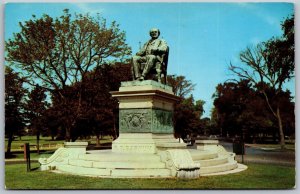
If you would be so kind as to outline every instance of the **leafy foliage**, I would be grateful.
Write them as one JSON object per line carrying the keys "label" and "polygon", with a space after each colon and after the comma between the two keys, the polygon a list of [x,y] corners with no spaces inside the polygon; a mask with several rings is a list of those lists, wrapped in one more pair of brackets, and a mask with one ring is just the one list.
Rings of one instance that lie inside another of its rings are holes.
{"label": "leafy foliage", "polygon": [[61,17],[54,19],[47,15],[38,19],[34,17],[23,24],[19,24],[21,28],[21,32],[14,34],[14,39],[9,39],[6,43],[7,55],[6,60],[13,62],[13,65],[22,70],[32,82],[40,81],[45,88],[55,90],[63,88],[67,85],[73,84],[81,80],[89,71],[105,62],[107,60],[112,60],[126,57],[132,52],[125,42],[125,33],[120,31],[117,24],[114,21],[111,25],[107,27],[106,20],[99,16],[96,19],[88,15],[75,15],[72,21],[72,15],[65,9],[64,13]]}
{"label": "leafy foliage", "polygon": [[238,83],[230,82],[218,85],[216,89],[214,104],[216,109],[216,112],[218,119],[217,121],[220,128],[222,128],[221,132],[223,136],[227,135],[233,136],[242,134],[242,132],[251,134],[252,135],[257,133],[257,130],[261,130],[266,128],[268,124],[268,112],[265,111],[265,105],[263,101],[251,87],[248,80],[244,80]]}
{"label": "leafy foliage", "polygon": [[170,75],[167,78],[167,82],[173,89],[174,94],[180,97],[181,101],[175,105],[174,114],[174,124],[175,136],[184,138],[188,136],[200,134],[206,128],[200,118],[201,118],[204,112],[203,106],[206,101],[200,100],[195,101],[193,95],[190,94],[194,89],[195,85],[189,80],[187,80],[184,76]]}
{"label": "leafy foliage", "polygon": [[11,144],[15,135],[17,135],[23,130],[25,126],[24,113],[24,96],[26,95],[27,91],[27,90],[23,88],[23,86],[24,80],[20,78],[19,74],[15,72],[9,67],[5,67],[5,134],[8,139],[7,154],[10,154],[11,150]]}
{"label": "leafy foliage", "polygon": [[[94,71],[89,73],[85,79],[81,82],[79,82],[75,85],[69,87],[63,91],[58,92],[52,96],[53,105],[47,112],[48,121],[55,120],[57,124],[52,124],[52,129],[53,133],[57,133],[64,138],[66,131],[66,122],[75,121],[71,125],[71,132],[70,136],[73,141],[80,137],[86,137],[92,135],[96,135],[98,139],[102,135],[111,135],[116,137],[118,128],[117,123],[115,123],[117,115],[118,102],[112,98],[109,92],[111,91],[118,90],[121,81],[127,80],[131,78],[130,69],[130,65],[128,64],[117,63],[113,65],[104,64]],[[61,98],[59,94],[64,92],[66,103],[61,103]],[[65,114],[66,111],[69,114]]]}
{"label": "leafy foliage", "polygon": [[167,81],[168,85],[172,86],[174,94],[179,97],[183,98],[187,96],[194,90],[195,84],[191,84],[193,83],[189,80],[186,80],[185,76],[168,75],[167,77]]}
{"label": "leafy foliage", "polygon": [[[86,85],[99,81],[95,77],[91,78],[91,71],[97,71],[102,65],[114,61],[126,61],[131,52],[131,50],[125,42],[125,33],[120,30],[117,23],[113,22],[108,27],[106,20],[98,15],[95,19],[89,15],[76,14],[73,16],[69,14],[68,10],[64,10],[64,14],[60,17],[54,19],[47,15],[40,18],[34,17],[24,23],[20,23],[21,31],[14,34],[14,38],[7,41],[6,44],[7,53],[6,60],[26,77],[29,84],[34,85],[39,82],[41,87],[50,92],[53,99],[53,107],[46,113],[51,117],[59,117],[57,124],[67,140],[76,139],[77,135],[71,136],[71,130],[75,130],[77,125],[82,124],[87,114],[89,115],[92,110],[94,98],[90,97],[95,94],[87,92],[95,90]],[[106,95],[109,95],[105,84],[96,89]],[[114,81],[114,74],[107,80]],[[57,126],[52,126],[53,130],[58,130]],[[104,107],[106,101],[101,101]],[[72,133],[76,134],[76,130]]]}
{"label": "leafy foliage", "polygon": [[294,76],[295,64],[294,56],[295,52],[294,34],[294,15],[282,22],[282,28],[284,33],[282,37],[277,38],[273,38],[254,47],[248,47],[240,53],[240,59],[243,65],[239,66],[230,65],[230,70],[242,79],[246,79],[250,81],[257,90],[263,95],[269,110],[276,120],[277,119],[281,146],[283,149],[285,146],[282,117],[281,112],[280,103],[278,100],[280,95],[283,93],[282,88],[283,84]]}
{"label": "leafy foliage", "polygon": [[45,128],[46,127],[44,121],[44,115],[46,110],[49,105],[46,99],[45,89],[41,88],[38,84],[29,94],[29,99],[27,100],[26,107],[26,116],[29,120],[30,124],[30,127],[36,135],[37,137],[37,151],[39,154],[39,141],[41,130]]}

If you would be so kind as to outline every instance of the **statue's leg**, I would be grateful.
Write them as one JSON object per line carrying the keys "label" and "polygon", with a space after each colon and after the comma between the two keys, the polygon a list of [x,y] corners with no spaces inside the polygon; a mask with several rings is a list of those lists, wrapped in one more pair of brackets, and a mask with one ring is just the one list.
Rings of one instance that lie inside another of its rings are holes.
{"label": "statue's leg", "polygon": [[141,63],[142,57],[138,56],[133,56],[132,59],[132,65],[133,71],[134,77],[133,75],[134,79],[139,79],[137,78],[141,77],[140,67]]}
{"label": "statue's leg", "polygon": [[155,69],[156,68],[158,82],[161,83],[161,74],[162,70],[161,67],[161,63],[159,62],[157,62],[156,65]]}
{"label": "statue's leg", "polygon": [[157,60],[156,56],[154,55],[147,55],[146,58],[146,63],[143,70],[142,74],[142,78],[146,78],[145,77],[150,71],[153,67],[155,63]]}

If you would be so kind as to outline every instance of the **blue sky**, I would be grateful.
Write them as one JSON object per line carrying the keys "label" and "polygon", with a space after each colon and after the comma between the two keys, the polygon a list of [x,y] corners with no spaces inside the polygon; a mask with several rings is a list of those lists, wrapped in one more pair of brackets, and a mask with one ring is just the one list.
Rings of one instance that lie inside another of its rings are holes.
{"label": "blue sky", "polygon": [[[184,75],[189,80],[196,84],[193,94],[196,100],[200,99],[206,101],[205,108],[205,116],[209,116],[213,103],[212,96],[215,91],[216,85],[234,77],[228,70],[229,63],[239,64],[239,53],[247,47],[269,39],[274,36],[281,36],[282,34],[280,23],[288,16],[294,12],[293,4],[289,3],[187,3],[169,3],[75,3],[71,4],[63,3],[10,3],[5,5],[5,40],[12,37],[12,33],[20,31],[18,23],[31,19],[33,14],[40,18],[43,14],[47,14],[53,17],[58,17],[63,14],[63,9],[68,8],[71,13],[85,13],[89,12],[92,15],[99,13],[110,22],[115,21],[120,25],[120,29],[126,32],[126,38],[127,44],[131,46],[134,54],[138,51],[139,45],[139,41],[143,43],[149,39],[149,31],[152,27],[156,27],[160,29],[162,38],[166,40],[170,48],[168,74]],[[286,85],[295,95],[295,87],[294,80]]]}

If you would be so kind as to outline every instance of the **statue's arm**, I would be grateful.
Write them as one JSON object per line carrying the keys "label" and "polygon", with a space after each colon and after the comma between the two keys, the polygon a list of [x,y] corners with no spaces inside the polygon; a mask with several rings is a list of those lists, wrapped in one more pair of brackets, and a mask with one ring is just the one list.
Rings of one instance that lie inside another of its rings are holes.
{"label": "statue's arm", "polygon": [[165,40],[161,40],[161,41],[157,49],[157,51],[159,54],[163,54],[167,52],[168,46],[166,41]]}
{"label": "statue's arm", "polygon": [[146,54],[146,50],[148,42],[146,42],[140,50],[141,51],[139,51],[135,54],[138,56],[144,56]]}

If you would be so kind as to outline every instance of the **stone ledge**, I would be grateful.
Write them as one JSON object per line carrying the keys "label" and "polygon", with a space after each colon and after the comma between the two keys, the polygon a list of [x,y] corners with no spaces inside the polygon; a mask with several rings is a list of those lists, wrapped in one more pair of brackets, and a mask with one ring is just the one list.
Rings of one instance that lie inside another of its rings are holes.
{"label": "stone ledge", "polygon": [[156,153],[156,149],[155,142],[153,141],[151,133],[132,133],[134,134],[126,133],[120,133],[120,135],[117,139],[112,142],[112,152],[119,153]]}
{"label": "stone ledge", "polygon": [[198,144],[203,145],[218,145],[219,143],[219,141],[217,140],[196,140],[195,142],[198,146]]}
{"label": "stone ledge", "polygon": [[248,167],[247,166],[243,164],[237,163],[237,168],[233,169],[228,171],[218,172],[207,174],[202,174],[199,176],[212,176],[221,175],[225,175],[229,174],[238,173],[242,171],[247,170]]}
{"label": "stone ledge", "polygon": [[172,87],[163,84],[152,80],[145,80],[143,81],[133,81],[121,82],[121,86],[119,89],[119,91],[128,91],[145,90],[151,90],[156,89],[161,90],[166,92],[171,93],[173,94]]}
{"label": "stone ledge", "polygon": [[64,147],[67,148],[86,148],[88,146],[88,142],[64,142]]}

